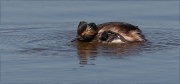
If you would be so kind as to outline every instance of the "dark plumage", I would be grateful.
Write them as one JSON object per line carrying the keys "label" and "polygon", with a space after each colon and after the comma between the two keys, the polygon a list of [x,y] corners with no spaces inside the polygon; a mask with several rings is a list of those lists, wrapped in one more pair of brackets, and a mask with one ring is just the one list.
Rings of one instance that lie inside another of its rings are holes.
{"label": "dark plumage", "polygon": [[83,21],[79,23],[77,31],[77,35],[75,39],[79,41],[86,41],[88,42],[93,41],[97,41],[114,42],[125,42],[142,41],[146,41],[146,40],[143,34],[142,35],[142,31],[137,27],[139,26],[135,26],[131,24],[123,22],[109,22],[96,25],[95,23],[90,23],[88,24],[87,22]]}

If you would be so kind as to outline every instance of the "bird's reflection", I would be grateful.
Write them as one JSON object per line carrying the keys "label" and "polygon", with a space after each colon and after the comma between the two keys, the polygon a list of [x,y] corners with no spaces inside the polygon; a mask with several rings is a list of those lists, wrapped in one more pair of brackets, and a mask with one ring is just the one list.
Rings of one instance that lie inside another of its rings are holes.
{"label": "bird's reflection", "polygon": [[95,57],[101,56],[105,56],[111,59],[111,58],[116,59],[122,59],[127,56],[129,56],[138,55],[138,54],[142,49],[145,42],[140,42],[126,43],[122,44],[110,43],[99,43],[95,42],[97,43],[89,42],[77,42],[77,48],[78,52],[77,52],[79,60],[80,60],[80,64],[81,66],[88,65],[95,65],[95,63],[93,61],[97,58]]}
{"label": "bird's reflection", "polygon": [[86,65],[96,65],[91,61],[95,60],[95,59],[97,55],[98,54],[97,49],[98,44],[94,43],[84,42],[78,42],[77,45],[78,52],[77,53],[79,57],[80,63],[81,66]]}

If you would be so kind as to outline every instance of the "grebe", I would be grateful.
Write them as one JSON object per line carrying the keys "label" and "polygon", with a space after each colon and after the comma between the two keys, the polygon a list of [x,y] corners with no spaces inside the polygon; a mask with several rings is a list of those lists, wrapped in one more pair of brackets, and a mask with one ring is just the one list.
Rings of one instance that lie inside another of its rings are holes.
{"label": "grebe", "polygon": [[89,42],[93,41],[104,42],[113,42],[122,43],[138,41],[146,41],[146,40],[143,34],[142,35],[142,31],[137,27],[139,26],[135,26],[131,24],[123,22],[108,22],[96,25],[95,23],[88,23],[84,21],[81,21],[78,26],[77,33],[77,35],[75,39],[71,41],[79,40],[77,41],[84,41]]}

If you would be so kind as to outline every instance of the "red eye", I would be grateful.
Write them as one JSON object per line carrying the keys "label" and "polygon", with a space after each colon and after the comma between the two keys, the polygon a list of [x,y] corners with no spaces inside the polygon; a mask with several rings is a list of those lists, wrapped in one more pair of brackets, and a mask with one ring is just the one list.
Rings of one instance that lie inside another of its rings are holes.
{"label": "red eye", "polygon": [[83,33],[80,35],[84,36],[86,34]]}

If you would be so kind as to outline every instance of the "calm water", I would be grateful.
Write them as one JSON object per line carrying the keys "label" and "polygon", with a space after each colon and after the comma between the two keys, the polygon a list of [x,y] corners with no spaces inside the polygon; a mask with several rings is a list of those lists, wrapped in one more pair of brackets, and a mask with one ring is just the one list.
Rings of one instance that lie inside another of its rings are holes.
{"label": "calm water", "polygon": [[[1,83],[65,83],[80,84],[87,83],[92,84],[101,83],[138,83],[175,83],[179,84],[179,56],[180,52],[179,21],[179,1],[1,1],[1,15],[0,38],[0,63],[1,61],[0,73]],[[88,43],[75,43],[69,42],[75,37],[77,25],[81,21],[94,22],[98,24],[100,23],[112,21],[124,21],[139,26],[148,40],[147,42],[139,43],[117,44]]]}

